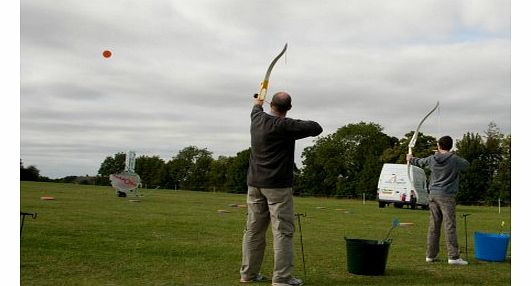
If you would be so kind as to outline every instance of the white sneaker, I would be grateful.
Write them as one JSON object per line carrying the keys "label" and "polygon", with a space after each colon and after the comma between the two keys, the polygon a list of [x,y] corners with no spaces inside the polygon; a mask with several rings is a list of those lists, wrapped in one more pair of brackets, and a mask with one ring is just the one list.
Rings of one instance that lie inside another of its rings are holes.
{"label": "white sneaker", "polygon": [[462,259],[463,258],[460,258],[456,259],[448,259],[448,264],[457,265],[468,265],[468,262]]}
{"label": "white sneaker", "polygon": [[273,281],[272,286],[298,286],[303,285],[303,281],[300,279],[292,277],[286,283],[274,282]]}
{"label": "white sneaker", "polygon": [[436,258],[432,258],[426,257],[426,262],[430,263],[435,262]]}

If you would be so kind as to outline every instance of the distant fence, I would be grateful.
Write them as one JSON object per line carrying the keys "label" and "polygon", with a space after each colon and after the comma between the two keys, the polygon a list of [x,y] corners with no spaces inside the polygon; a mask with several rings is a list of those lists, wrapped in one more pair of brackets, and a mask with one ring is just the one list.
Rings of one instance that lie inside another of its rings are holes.
{"label": "distant fence", "polygon": [[[154,190],[158,189],[175,190],[185,190],[207,192],[216,192],[237,193],[233,190],[237,187],[226,187],[220,188],[204,186],[199,186],[191,188],[181,189],[177,184],[167,185],[162,186],[156,185],[149,185],[151,186],[143,185],[140,186],[141,189],[150,189]],[[296,190],[293,194],[297,197],[305,197],[326,198],[345,199],[375,201],[376,199],[374,194],[368,195],[372,193],[368,192],[354,195],[347,194],[343,195],[335,195],[313,194],[301,192]],[[506,207],[511,207],[511,200],[504,200],[498,199],[496,200],[487,200],[465,201],[457,201],[457,205],[489,206]]]}
{"label": "distant fence", "polygon": [[480,200],[478,201],[458,201],[457,204],[462,205],[468,205],[487,206],[493,206],[510,207],[511,205],[511,201],[505,200]]}

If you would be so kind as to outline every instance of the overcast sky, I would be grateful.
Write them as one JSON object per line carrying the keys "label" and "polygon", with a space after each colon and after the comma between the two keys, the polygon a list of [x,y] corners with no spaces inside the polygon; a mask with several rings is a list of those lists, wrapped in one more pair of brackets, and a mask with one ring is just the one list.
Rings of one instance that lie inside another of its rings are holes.
{"label": "overcast sky", "polygon": [[[220,155],[232,156],[250,146],[249,116],[255,94],[271,60],[288,43],[287,57],[280,60],[272,71],[268,99],[275,91],[284,90],[292,94],[294,106],[288,117],[316,120],[324,127],[323,137],[350,123],[373,122],[380,124],[386,134],[400,138],[415,128],[422,117],[440,100],[440,110],[428,119],[420,131],[435,136],[450,135],[459,140],[466,132],[483,133],[491,122],[495,122],[503,134],[511,134],[511,28],[510,1],[503,0],[303,1],[168,1],[124,1],[26,0],[20,2],[20,154],[25,166],[36,165],[43,176],[55,178],[71,175],[95,175],[104,158],[119,152],[136,151],[138,155],[158,155],[166,161],[186,147],[192,145],[210,150],[215,158]],[[315,137],[297,142],[297,156],[308,146],[313,144]],[[114,53],[106,60],[101,53],[107,49]]]}

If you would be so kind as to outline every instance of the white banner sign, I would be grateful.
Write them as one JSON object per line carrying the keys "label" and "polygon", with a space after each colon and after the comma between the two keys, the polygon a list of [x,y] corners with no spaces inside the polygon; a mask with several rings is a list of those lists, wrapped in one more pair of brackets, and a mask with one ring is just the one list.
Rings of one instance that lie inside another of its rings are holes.
{"label": "white banner sign", "polygon": [[125,172],[126,171],[123,172],[118,174],[114,174],[110,175],[110,178],[112,187],[119,191],[124,192],[133,190],[139,187],[141,181],[139,176],[135,173]]}

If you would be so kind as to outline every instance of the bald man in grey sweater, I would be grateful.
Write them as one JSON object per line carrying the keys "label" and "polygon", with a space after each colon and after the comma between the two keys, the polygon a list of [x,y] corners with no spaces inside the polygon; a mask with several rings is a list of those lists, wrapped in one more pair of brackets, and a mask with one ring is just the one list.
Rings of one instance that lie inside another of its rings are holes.
{"label": "bald man in grey sweater", "polygon": [[251,113],[251,153],[247,178],[248,191],[247,198],[248,213],[246,228],[242,244],[242,262],[240,273],[242,283],[263,281],[265,279],[260,273],[266,243],[265,238],[269,223],[271,223],[273,235],[274,263],[272,286],[279,286],[302,285],[303,281],[292,276],[294,267],[293,246],[294,220],[293,193],[293,181],[295,141],[306,137],[319,135],[323,130],[317,122],[293,119],[286,117],[287,113],[291,108],[291,96],[285,92],[278,92],[273,97],[271,103],[271,112],[267,113],[262,110],[263,100],[257,99]]}

